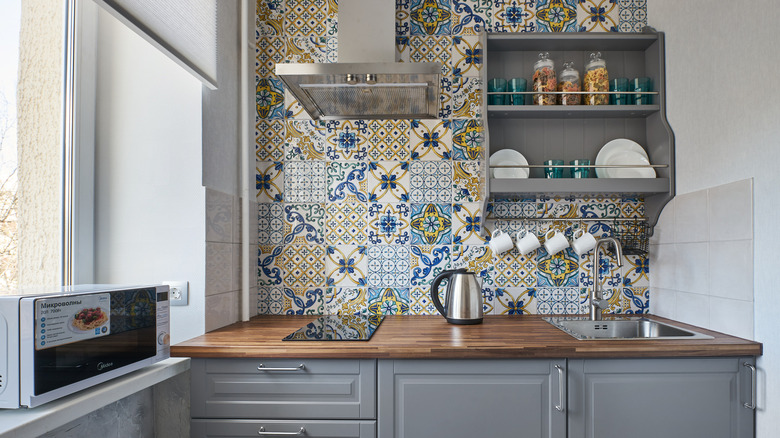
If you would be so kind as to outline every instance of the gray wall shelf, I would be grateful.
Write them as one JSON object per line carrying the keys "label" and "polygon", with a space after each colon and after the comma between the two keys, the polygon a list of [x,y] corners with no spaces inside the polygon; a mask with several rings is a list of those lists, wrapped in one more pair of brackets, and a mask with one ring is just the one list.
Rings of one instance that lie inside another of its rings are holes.
{"label": "gray wall shelf", "polygon": [[562,159],[566,162],[576,159],[589,159],[594,163],[599,151],[607,142],[617,138],[628,138],[642,145],[653,165],[664,165],[656,169],[657,179],[543,179],[543,169],[533,168],[529,179],[505,180],[488,178],[488,198],[504,198],[523,195],[584,197],[593,195],[616,196],[642,196],[645,200],[646,218],[651,232],[664,205],[675,196],[674,135],[666,120],[665,107],[665,61],[664,38],[662,33],[650,32],[639,34],[616,33],[594,34],[506,33],[485,35],[486,79],[524,77],[531,87],[534,64],[540,52],[548,51],[559,72],[564,61],[574,61],[576,69],[583,74],[586,60],[590,52],[599,51],[605,59],[610,78],[650,77],[656,93],[651,105],[560,106],[512,105],[487,105],[487,154],[503,149],[512,149],[522,153],[530,165],[539,165],[549,159]]}

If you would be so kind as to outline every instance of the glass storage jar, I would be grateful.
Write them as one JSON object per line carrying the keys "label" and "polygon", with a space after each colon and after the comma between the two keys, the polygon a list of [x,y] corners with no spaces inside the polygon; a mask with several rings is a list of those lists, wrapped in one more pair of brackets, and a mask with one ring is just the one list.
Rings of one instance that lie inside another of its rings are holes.
{"label": "glass storage jar", "polygon": [[[533,85],[533,91],[543,93],[548,92],[553,92],[557,91],[557,79],[553,61],[549,57],[549,52],[544,52],[539,54],[539,60],[534,64]],[[556,101],[555,94],[533,94],[533,101],[535,105],[555,105]]]}
{"label": "glass storage jar", "polygon": [[606,105],[609,101],[607,92],[609,91],[609,78],[605,60],[601,59],[601,52],[590,53],[589,60],[585,67],[586,70],[583,87],[583,91],[588,92],[603,92],[603,94],[585,94],[585,104],[590,105]]}
{"label": "glass storage jar", "polygon": [[581,101],[580,94],[564,94],[567,92],[577,92],[581,91],[580,80],[580,75],[578,71],[574,69],[574,63],[570,61],[563,64],[564,68],[560,74],[557,86],[557,91],[564,93],[558,95],[558,104],[563,105],[579,105]]}

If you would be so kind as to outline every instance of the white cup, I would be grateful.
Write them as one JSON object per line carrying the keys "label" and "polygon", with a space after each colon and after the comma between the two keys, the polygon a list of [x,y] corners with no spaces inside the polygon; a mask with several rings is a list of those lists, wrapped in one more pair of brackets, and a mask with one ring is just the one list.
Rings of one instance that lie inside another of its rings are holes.
{"label": "white cup", "polygon": [[489,245],[494,255],[499,255],[507,251],[511,250],[514,245],[511,236],[507,233],[501,230],[496,230],[492,233]]}
{"label": "white cup", "polygon": [[574,250],[578,256],[582,256],[591,250],[594,249],[597,243],[595,237],[584,229],[579,229],[572,235],[572,241],[571,245]]}
{"label": "white cup", "polygon": [[544,245],[546,250],[547,250],[548,254],[553,255],[569,247],[569,243],[566,237],[562,232],[551,229],[545,234],[545,241]]}
{"label": "white cup", "polygon": [[517,232],[516,239],[516,246],[518,250],[522,255],[526,255],[540,247],[541,245],[540,241],[534,233],[523,230]]}

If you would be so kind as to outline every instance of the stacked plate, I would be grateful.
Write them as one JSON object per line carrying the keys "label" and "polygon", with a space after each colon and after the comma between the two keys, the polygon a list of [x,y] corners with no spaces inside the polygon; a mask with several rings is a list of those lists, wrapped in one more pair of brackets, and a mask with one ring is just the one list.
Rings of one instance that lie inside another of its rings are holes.
{"label": "stacked plate", "polygon": [[528,162],[522,154],[512,149],[503,149],[492,154],[490,158],[491,174],[492,178],[529,178],[529,168],[525,167],[505,168],[492,168],[495,166],[519,166],[528,165]]}
{"label": "stacked plate", "polygon": [[600,178],[656,178],[656,173],[653,167],[629,167],[632,166],[646,166],[650,164],[647,154],[640,144],[628,139],[621,138],[610,141],[602,147],[597,156],[595,166],[606,165],[619,165],[628,167],[601,168],[596,166],[596,175]]}

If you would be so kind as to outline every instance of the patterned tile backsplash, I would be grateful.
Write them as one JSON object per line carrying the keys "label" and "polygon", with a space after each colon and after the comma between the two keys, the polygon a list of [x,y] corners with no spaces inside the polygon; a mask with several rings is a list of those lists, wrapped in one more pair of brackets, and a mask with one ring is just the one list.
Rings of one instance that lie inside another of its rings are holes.
{"label": "patterned tile backsplash", "polygon": [[[484,49],[477,35],[481,32],[639,32],[647,23],[646,0],[396,0],[396,57],[399,62],[443,62],[439,120],[385,120],[311,121],[273,72],[277,62],[337,62],[338,11],[336,0],[258,0],[256,28],[256,183],[258,208],[258,313],[265,314],[377,313],[436,315],[429,293],[432,280],[445,269],[467,268],[481,277],[486,314],[564,314],[587,313],[586,299],[594,261],[591,253],[579,258],[571,249],[551,256],[541,249],[525,257],[514,250],[494,257],[484,237],[497,228],[515,234],[523,228],[542,236],[549,229],[561,230],[569,237],[582,226],[598,237],[610,235],[617,223],[604,218],[643,218],[644,200],[632,198],[545,198],[493,200],[489,206],[491,217],[512,219],[486,221],[482,210],[484,183],[479,172],[487,156],[483,142],[482,70]],[[628,254],[620,268],[612,255],[598,260],[600,280],[613,313],[646,313],[649,307],[648,257]]]}

